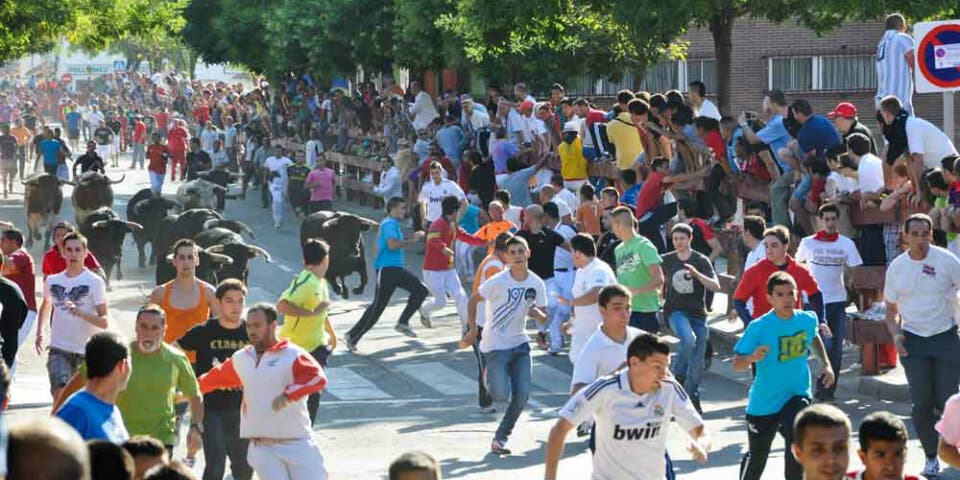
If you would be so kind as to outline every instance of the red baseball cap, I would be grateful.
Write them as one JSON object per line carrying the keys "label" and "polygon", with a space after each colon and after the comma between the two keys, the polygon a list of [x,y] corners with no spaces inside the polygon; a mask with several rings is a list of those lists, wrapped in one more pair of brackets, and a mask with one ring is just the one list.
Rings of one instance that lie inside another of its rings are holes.
{"label": "red baseball cap", "polygon": [[847,118],[853,118],[857,117],[857,109],[855,105],[849,102],[840,102],[834,109],[834,110],[827,114],[827,118],[833,119],[839,116]]}
{"label": "red baseball cap", "polygon": [[535,103],[529,100],[524,100],[519,106],[519,111],[524,111],[531,110]]}

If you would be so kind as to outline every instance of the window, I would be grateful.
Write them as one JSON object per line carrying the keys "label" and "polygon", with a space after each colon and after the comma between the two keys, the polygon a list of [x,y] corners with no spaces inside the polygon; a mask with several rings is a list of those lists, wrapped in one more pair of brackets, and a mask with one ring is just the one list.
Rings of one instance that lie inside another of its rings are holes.
{"label": "window", "polygon": [[716,59],[691,59],[686,61],[686,81],[683,90],[688,90],[689,83],[698,80],[704,83],[708,94],[717,94]]}
{"label": "window", "polygon": [[789,57],[770,58],[768,65],[769,88],[790,91],[825,90],[832,91],[859,90],[868,90],[876,88],[875,55],[862,55]]}
{"label": "window", "polygon": [[644,80],[641,86],[642,89],[651,93],[659,93],[678,88],[679,84],[679,62],[675,61],[661,61],[646,70]]}
{"label": "window", "polygon": [[843,56],[829,56],[821,57],[821,90],[864,90],[875,89],[877,85],[875,61],[875,55]]}
{"label": "window", "polygon": [[813,90],[813,57],[787,57],[785,58],[771,58],[769,64],[769,78],[770,88],[784,91]]}

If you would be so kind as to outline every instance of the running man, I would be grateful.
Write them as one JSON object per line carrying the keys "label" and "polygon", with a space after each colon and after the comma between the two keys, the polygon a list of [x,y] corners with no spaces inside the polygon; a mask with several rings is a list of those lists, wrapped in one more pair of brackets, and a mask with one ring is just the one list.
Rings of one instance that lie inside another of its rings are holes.
{"label": "running man", "polygon": [[327,382],[323,369],[308,352],[286,340],[280,340],[277,335],[278,312],[270,304],[260,303],[250,308],[247,314],[246,327],[251,344],[237,351],[226,361],[214,367],[200,378],[201,391],[205,394],[217,389],[243,387],[244,407],[241,411],[240,437],[251,441],[247,458],[259,478],[266,480],[324,480],[328,478],[321,452],[311,436],[312,431],[307,411],[306,396],[321,391]]}
{"label": "running man", "polygon": [[346,333],[345,340],[348,350],[355,351],[357,342],[377,323],[388,304],[395,290],[399,288],[408,291],[408,297],[406,306],[398,319],[395,330],[408,336],[416,336],[409,326],[409,318],[419,309],[429,293],[425,285],[405,268],[404,249],[419,243],[424,236],[424,232],[418,231],[404,240],[400,224],[406,212],[406,203],[402,197],[391,197],[386,204],[387,217],[380,225],[376,242],[377,254],[373,266],[377,273],[377,280],[373,301],[366,309],[358,322]]}
{"label": "running man", "polygon": [[689,447],[695,460],[705,464],[710,447],[703,420],[694,408],[682,386],[668,377],[670,345],[653,334],[642,332],[630,343],[627,352],[627,368],[601,378],[576,393],[560,411],[560,417],[550,432],[546,450],[545,480],[556,480],[566,437],[578,424],[593,417],[596,423],[595,431],[596,451],[593,456],[593,478],[662,480],[666,469],[666,437],[672,419],[692,437]]}
{"label": "running man", "polygon": [[[793,445],[793,453],[803,468],[803,479],[808,480],[841,480],[846,476],[849,459],[851,425],[847,415],[836,407],[828,404],[817,404],[806,408],[798,414],[795,424],[795,441]],[[874,477],[880,479],[892,478],[886,476]]]}
{"label": "running man", "polygon": [[526,241],[520,237],[516,236],[507,241],[507,254],[509,268],[484,282],[470,298],[468,307],[467,330],[459,344],[460,349],[471,346],[478,336],[476,317],[477,306],[481,301],[485,302],[485,313],[486,325],[483,336],[480,340],[480,349],[485,359],[487,390],[495,403],[509,403],[491,444],[491,453],[507,456],[512,452],[506,448],[507,441],[528,399],[532,372],[529,341],[524,328],[528,314],[541,324],[546,322],[547,297],[545,283],[527,267],[530,254]]}

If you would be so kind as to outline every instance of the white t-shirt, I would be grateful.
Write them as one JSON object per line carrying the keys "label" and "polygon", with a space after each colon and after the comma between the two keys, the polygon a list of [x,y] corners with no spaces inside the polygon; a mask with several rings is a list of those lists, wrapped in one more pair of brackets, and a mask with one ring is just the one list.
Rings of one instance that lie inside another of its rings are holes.
{"label": "white t-shirt", "polygon": [[432,179],[422,186],[418,197],[418,201],[427,204],[426,216],[425,220],[432,222],[439,218],[442,213],[442,199],[447,196],[454,196],[459,200],[464,200],[465,196],[463,191],[455,182],[446,179],[442,179],[439,185],[434,183]]}
{"label": "white t-shirt", "polygon": [[[572,273],[574,269],[573,257],[571,252],[563,248],[555,248],[554,270],[561,269],[568,269],[568,272]],[[576,235],[576,231],[568,225],[561,223],[559,223],[552,229],[568,242]]]}
{"label": "white t-shirt", "polygon": [[88,116],[87,120],[90,125],[94,129],[100,126],[104,119],[104,115],[99,111],[91,111]]}
{"label": "white t-shirt", "polygon": [[927,337],[941,333],[956,327],[955,316],[955,307],[957,303],[957,293],[960,288],[960,260],[950,252],[940,247],[930,246],[926,258],[919,261],[911,259],[905,251],[891,262],[886,272],[884,296],[887,301],[898,304],[903,329],[918,336]]}
{"label": "white t-shirt", "polygon": [[549,201],[556,204],[558,208],[560,218],[562,219],[564,216],[569,215],[573,216],[573,212],[570,208],[566,201],[556,196]]}
{"label": "white t-shirt", "polygon": [[633,339],[643,332],[642,330],[628,326],[624,342],[619,343],[612,339],[599,326],[588,339],[578,356],[574,365],[571,382],[571,389],[577,384],[583,383],[588,384],[592,383],[600,377],[611,374],[620,367],[626,361],[628,348]]}
{"label": "white t-shirt", "polygon": [[957,151],[949,137],[940,129],[926,120],[911,115],[906,121],[906,130],[909,153],[914,154],[923,154],[923,160],[925,168],[937,168],[941,166],[941,161],[944,157],[957,154]]}
{"label": "white t-shirt", "polygon": [[877,193],[884,185],[883,169],[881,159],[875,155],[868,153],[860,157],[858,167],[858,176],[859,190],[863,192]]}
{"label": "white t-shirt", "polygon": [[81,274],[68,278],[66,271],[49,276],[44,282],[44,297],[49,296],[52,303],[51,328],[51,347],[73,353],[84,354],[87,341],[91,336],[104,330],[70,313],[67,307],[67,302],[72,302],[78,309],[86,314],[96,314],[98,305],[106,305],[106,291],[103,279],[90,271],[85,269]]}
{"label": "white t-shirt", "polygon": [[832,180],[836,186],[837,192],[853,192],[859,190],[859,185],[856,179],[845,176],[833,170],[827,177],[828,182]]}
{"label": "white t-shirt", "polygon": [[641,395],[631,391],[626,368],[615,375],[602,377],[573,396],[560,411],[560,416],[575,425],[594,417],[596,428],[595,433],[596,451],[593,458],[592,480],[663,480],[666,467],[665,455],[667,434],[672,418],[687,432],[703,425],[703,420],[694,408],[686,392],[674,380],[664,379],[657,390]]}
{"label": "white t-shirt", "polygon": [[292,160],[286,157],[279,157],[271,156],[264,161],[264,166],[272,172],[278,172],[280,176],[271,180],[271,186],[277,187],[281,187],[285,186],[288,180],[288,175],[287,168],[293,165]]}
{"label": "white t-shirt", "polygon": [[[588,305],[574,306],[574,317],[572,321],[572,337],[569,358],[572,363],[576,364],[578,356],[589,338],[596,330],[602,322],[602,317],[597,303]],[[574,298],[582,296],[595,287],[603,287],[617,283],[616,275],[611,267],[605,262],[595,257],[582,268],[577,270],[571,292]]]}
{"label": "white t-shirt", "polygon": [[524,330],[528,311],[532,306],[546,308],[547,304],[546,288],[542,279],[532,272],[528,272],[526,280],[516,281],[508,269],[489,279],[479,287],[478,292],[485,300],[486,316],[486,323],[480,344],[480,350],[485,353],[495,350],[507,350],[529,342]]}
{"label": "white t-shirt", "polygon": [[324,146],[321,140],[310,140],[306,143],[305,150],[305,164],[312,170],[315,168],[317,159],[319,154],[324,152]]}
{"label": "white t-shirt", "polygon": [[[571,210],[571,212],[575,212],[578,207],[580,203],[578,195],[566,188],[561,188],[557,193],[555,199],[559,198],[561,200],[565,202]],[[562,210],[560,214],[563,214]]]}
{"label": "white t-shirt", "polygon": [[515,225],[519,227],[521,226],[521,215],[523,211],[523,208],[515,205],[510,205],[503,214],[503,218],[509,221]]}
{"label": "white t-shirt", "polygon": [[800,243],[795,256],[796,261],[806,264],[815,280],[816,279],[823,296],[824,303],[846,302],[847,294],[844,284],[844,266],[851,267],[862,265],[862,260],[853,241],[843,235],[839,235],[838,239],[833,242],[818,240],[811,236],[803,238]]}
{"label": "white t-shirt", "polygon": [[718,121],[720,121],[722,117],[718,108],[713,102],[708,99],[704,98],[698,112],[698,116],[712,118]]}

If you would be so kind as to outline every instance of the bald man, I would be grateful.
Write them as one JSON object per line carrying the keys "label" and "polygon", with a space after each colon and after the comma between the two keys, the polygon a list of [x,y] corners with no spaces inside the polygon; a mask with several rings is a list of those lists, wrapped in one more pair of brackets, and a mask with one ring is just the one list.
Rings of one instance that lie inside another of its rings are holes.
{"label": "bald man", "polygon": [[20,479],[51,480],[90,480],[90,462],[88,449],[84,441],[74,429],[57,417],[41,417],[23,421],[12,426],[9,432],[7,455],[8,463],[7,478],[16,480]]}

